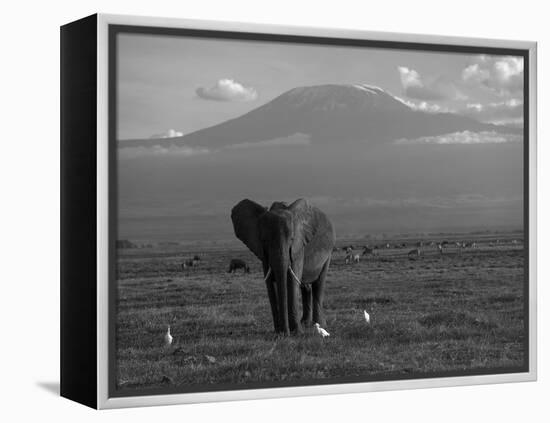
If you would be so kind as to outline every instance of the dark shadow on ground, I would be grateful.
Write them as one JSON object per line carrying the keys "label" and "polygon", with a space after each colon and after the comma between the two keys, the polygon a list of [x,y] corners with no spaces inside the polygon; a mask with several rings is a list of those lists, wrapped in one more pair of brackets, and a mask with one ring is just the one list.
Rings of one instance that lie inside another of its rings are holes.
{"label": "dark shadow on ground", "polygon": [[46,391],[57,396],[61,395],[60,394],[60,383],[56,381],[54,382],[37,382],[36,385]]}

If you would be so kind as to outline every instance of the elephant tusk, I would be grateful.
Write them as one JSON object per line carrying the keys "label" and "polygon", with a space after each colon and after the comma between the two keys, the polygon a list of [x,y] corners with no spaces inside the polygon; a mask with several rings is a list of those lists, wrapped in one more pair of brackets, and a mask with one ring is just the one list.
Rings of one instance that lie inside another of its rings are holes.
{"label": "elephant tusk", "polygon": [[295,280],[298,284],[299,285],[301,285],[302,284],[298,277],[297,276],[292,269],[290,265],[289,267],[289,270],[291,274]]}
{"label": "elephant tusk", "polygon": [[[290,266],[288,268],[295,281],[300,285],[301,285],[301,282]],[[269,268],[264,278],[264,283],[268,279],[271,273],[271,268]]]}

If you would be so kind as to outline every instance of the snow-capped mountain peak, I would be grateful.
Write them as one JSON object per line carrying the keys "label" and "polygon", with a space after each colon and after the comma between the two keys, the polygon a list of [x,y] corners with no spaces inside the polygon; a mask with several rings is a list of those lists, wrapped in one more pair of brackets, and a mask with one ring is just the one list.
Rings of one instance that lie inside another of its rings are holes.
{"label": "snow-capped mountain peak", "polygon": [[[361,145],[379,144],[403,138],[415,138],[425,136],[432,136],[462,131],[510,131],[510,129],[482,123],[470,118],[451,113],[429,113],[424,110],[415,109],[380,87],[359,83],[357,84],[331,84],[297,87],[285,92],[267,103],[241,116],[195,132],[179,137],[155,141],[159,144],[211,147],[216,148],[245,143],[250,144],[302,134],[309,136],[313,144],[318,143],[352,142]],[[132,142],[125,142],[126,146],[137,145],[150,145],[151,141],[136,140]]]}

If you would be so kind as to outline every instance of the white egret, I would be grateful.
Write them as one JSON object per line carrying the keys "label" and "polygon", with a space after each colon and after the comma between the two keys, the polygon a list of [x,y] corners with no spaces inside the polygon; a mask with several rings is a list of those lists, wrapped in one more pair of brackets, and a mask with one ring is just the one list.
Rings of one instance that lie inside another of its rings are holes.
{"label": "white egret", "polygon": [[169,325],[166,333],[164,337],[164,340],[165,346],[169,346],[172,344],[173,340],[173,338],[170,332],[170,327]]}
{"label": "white egret", "polygon": [[368,311],[364,310],[364,317],[367,324],[370,324],[370,315],[366,312]]}
{"label": "white egret", "polygon": [[323,338],[326,337],[330,336],[330,334],[324,329],[320,327],[319,323],[315,323],[314,327],[318,334],[322,336]]}

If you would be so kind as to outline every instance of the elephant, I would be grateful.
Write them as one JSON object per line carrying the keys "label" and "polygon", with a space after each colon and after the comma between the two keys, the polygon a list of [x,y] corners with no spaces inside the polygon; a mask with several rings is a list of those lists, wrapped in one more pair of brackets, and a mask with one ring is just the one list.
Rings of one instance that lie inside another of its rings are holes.
{"label": "elephant", "polygon": [[244,260],[238,259],[231,259],[229,267],[228,273],[231,273],[236,272],[237,269],[242,269],[246,273],[250,273],[250,269],[249,267]]}
{"label": "elephant", "polygon": [[[302,325],[310,326],[315,323],[325,326],[326,322],[323,310],[323,301],[327,274],[335,242],[335,233],[332,223],[324,213],[303,199],[299,199],[289,205],[283,202],[274,202],[269,209],[249,199],[243,199],[231,210],[231,217],[236,237],[243,242],[262,263],[265,281],[272,314],[275,333],[285,336],[304,333]],[[298,315],[298,290],[301,290],[302,306],[302,319]]]}

